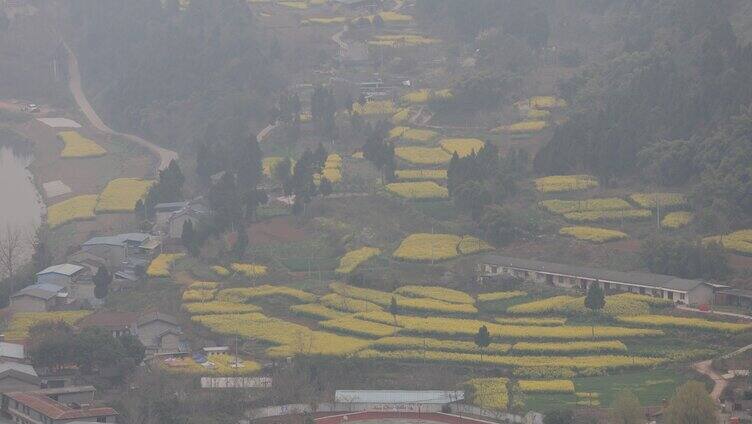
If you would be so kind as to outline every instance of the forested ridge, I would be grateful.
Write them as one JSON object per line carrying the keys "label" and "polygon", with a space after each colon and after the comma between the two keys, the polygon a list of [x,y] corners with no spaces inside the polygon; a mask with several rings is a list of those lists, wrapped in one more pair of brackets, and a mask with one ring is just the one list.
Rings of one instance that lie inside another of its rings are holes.
{"label": "forested ridge", "polygon": [[750,141],[748,106],[752,98],[752,48],[738,39],[729,21],[729,2],[663,0],[656,2],[631,2],[612,6],[624,19],[621,30],[623,45],[621,51],[608,61],[595,64],[572,78],[560,83],[560,92],[573,106],[568,120],[556,128],[552,140],[535,156],[535,170],[542,173],[592,172],[607,184],[617,184],[621,178],[638,175],[647,183],[666,186],[691,185],[695,205],[700,212],[734,222],[748,220],[752,210],[749,199],[752,195],[752,145]]}
{"label": "forested ridge", "polygon": [[191,145],[197,134],[203,135],[210,122],[218,127],[260,128],[266,123],[274,94],[286,86],[278,46],[268,32],[261,31],[248,7],[242,2],[231,0],[196,2],[183,11],[177,1],[137,0],[122,2],[103,2],[87,0],[75,0],[65,9],[73,45],[81,65],[86,88],[104,119],[118,129],[136,132],[152,138],[159,143],[180,149]]}

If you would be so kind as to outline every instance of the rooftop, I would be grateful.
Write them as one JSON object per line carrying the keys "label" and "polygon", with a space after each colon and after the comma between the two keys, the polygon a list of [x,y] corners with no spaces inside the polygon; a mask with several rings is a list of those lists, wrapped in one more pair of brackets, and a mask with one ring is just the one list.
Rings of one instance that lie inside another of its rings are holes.
{"label": "rooftop", "polygon": [[139,314],[135,312],[96,312],[81,319],[76,325],[81,328],[94,327],[119,328],[129,327],[137,322],[139,317]]}
{"label": "rooftop", "polygon": [[36,275],[40,275],[54,273],[64,275],[71,276],[84,269],[83,267],[78,265],[66,263],[67,264],[63,264],[53,265],[37,273]]}
{"label": "rooftop", "polygon": [[565,275],[574,276],[611,282],[616,282],[653,287],[658,287],[667,289],[687,292],[707,282],[702,280],[692,279],[687,279],[666,275],[641,272],[625,272],[547,262],[528,259],[523,259],[494,255],[486,255],[482,262],[488,264]]}
{"label": "rooftop", "polygon": [[12,362],[4,362],[0,364],[0,375],[1,375],[9,371],[14,371],[29,375],[37,378],[37,374],[35,370],[32,365]]}
{"label": "rooftop", "polygon": [[25,359],[24,345],[20,344],[4,342],[0,342],[0,357],[18,359]]}
{"label": "rooftop", "polygon": [[188,201],[182,201],[180,202],[159,203],[154,206],[154,211],[174,211],[179,210],[183,208],[188,205]]}
{"label": "rooftop", "polygon": [[155,321],[163,321],[176,326],[178,325],[176,318],[170,315],[158,312],[149,312],[139,317],[138,322],[139,326]]}
{"label": "rooftop", "polygon": [[11,297],[15,297],[26,296],[36,297],[41,299],[48,300],[58,295],[62,290],[63,292],[63,287],[48,283],[43,283],[41,284],[34,284],[26,287],[13,294]]}
{"label": "rooftop", "polygon": [[114,416],[118,415],[117,411],[109,407],[74,408],[56,401],[41,393],[35,392],[13,392],[5,394],[6,396],[46,416],[55,420],[70,420],[99,417]]}
{"label": "rooftop", "polygon": [[148,239],[150,235],[143,233],[127,233],[109,236],[94,237],[83,243],[83,246],[100,245],[104,245],[121,246],[127,243],[142,243]]}
{"label": "rooftop", "polygon": [[418,391],[396,390],[336,390],[335,395],[335,402],[342,403],[388,403],[392,404],[405,403],[444,404],[464,399],[464,391],[446,391],[432,390]]}

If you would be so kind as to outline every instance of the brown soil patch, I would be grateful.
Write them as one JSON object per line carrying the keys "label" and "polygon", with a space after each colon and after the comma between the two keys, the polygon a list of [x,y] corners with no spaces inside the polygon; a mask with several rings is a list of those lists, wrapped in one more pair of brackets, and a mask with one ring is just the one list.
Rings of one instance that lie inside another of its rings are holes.
{"label": "brown soil patch", "polygon": [[307,236],[306,232],[302,229],[296,226],[291,217],[277,217],[251,224],[247,229],[248,235],[252,244],[263,244],[292,242],[304,240]]}
{"label": "brown soil patch", "polygon": [[731,254],[729,257],[729,263],[731,267],[737,270],[746,269],[752,269],[752,256],[744,256],[735,254]]}

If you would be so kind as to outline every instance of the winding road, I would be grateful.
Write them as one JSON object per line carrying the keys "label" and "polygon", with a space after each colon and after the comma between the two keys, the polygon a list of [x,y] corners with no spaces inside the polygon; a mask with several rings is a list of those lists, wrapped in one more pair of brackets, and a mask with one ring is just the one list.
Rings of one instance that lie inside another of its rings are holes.
{"label": "winding road", "polygon": [[82,89],[81,77],[77,59],[67,43],[63,42],[68,54],[69,88],[78,106],[93,126],[102,132],[124,138],[131,142],[146,148],[151,153],[159,159],[157,171],[167,168],[172,160],[177,160],[178,156],[177,152],[161,147],[153,143],[135,135],[117,132],[112,129],[103,122],[91,105]]}

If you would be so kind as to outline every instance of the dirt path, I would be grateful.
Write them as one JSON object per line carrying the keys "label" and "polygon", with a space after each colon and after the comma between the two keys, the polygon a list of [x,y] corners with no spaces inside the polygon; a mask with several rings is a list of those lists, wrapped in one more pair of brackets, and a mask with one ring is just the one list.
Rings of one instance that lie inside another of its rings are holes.
{"label": "dirt path", "polygon": [[734,313],[730,312],[716,311],[715,310],[703,311],[699,309],[681,305],[680,304],[677,308],[681,310],[689,311],[697,313],[709,314],[713,315],[724,316],[743,319],[748,320],[752,320],[752,316]]}
{"label": "dirt path", "polygon": [[345,24],[341,30],[333,35],[332,35],[331,39],[340,47],[340,49],[345,51],[349,49],[349,48],[348,44],[344,42],[341,38],[344,33],[347,29],[347,24]]}
{"label": "dirt path", "polygon": [[707,360],[692,364],[692,368],[698,372],[707,376],[714,381],[714,387],[710,395],[716,403],[720,403],[720,397],[728,384],[728,381],[715,371],[712,366],[712,360]]}
{"label": "dirt path", "polygon": [[178,160],[178,154],[171,150],[166,149],[135,135],[122,133],[113,130],[104,123],[91,105],[82,89],[81,77],[77,60],[73,52],[66,43],[63,43],[68,53],[69,88],[75,100],[79,107],[93,126],[102,132],[124,138],[149,150],[155,156],[159,158],[158,171],[166,168],[172,160]]}
{"label": "dirt path", "polygon": [[268,135],[273,129],[277,127],[278,123],[278,122],[273,123],[275,124],[270,124],[268,125],[260,131],[257,135],[257,141],[260,143],[264,141]]}

